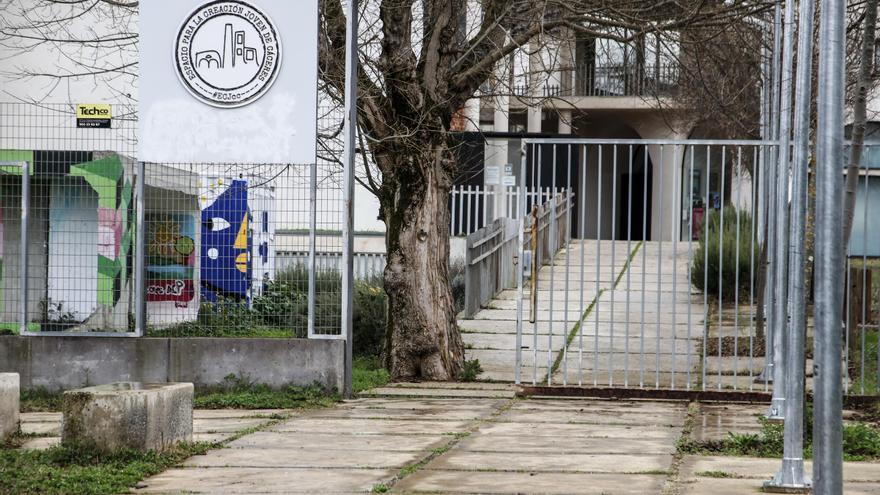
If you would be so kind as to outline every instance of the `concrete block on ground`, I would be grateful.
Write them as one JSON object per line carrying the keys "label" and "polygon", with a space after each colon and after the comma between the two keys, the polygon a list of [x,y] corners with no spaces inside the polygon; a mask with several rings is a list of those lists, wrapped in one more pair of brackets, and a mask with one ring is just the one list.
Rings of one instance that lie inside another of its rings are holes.
{"label": "concrete block on ground", "polygon": [[0,443],[9,436],[19,431],[20,383],[19,375],[16,373],[0,373]]}
{"label": "concrete block on ground", "polygon": [[62,403],[63,416],[62,443],[66,445],[81,445],[108,452],[127,449],[164,451],[178,443],[192,441],[193,429],[193,385],[189,383],[144,384],[135,382],[122,382],[68,391],[64,393]]}

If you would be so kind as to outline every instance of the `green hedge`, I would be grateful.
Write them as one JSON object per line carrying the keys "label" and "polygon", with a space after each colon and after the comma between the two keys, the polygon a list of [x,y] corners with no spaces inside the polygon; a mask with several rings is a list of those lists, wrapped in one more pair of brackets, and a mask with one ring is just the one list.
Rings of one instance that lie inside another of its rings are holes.
{"label": "green hedge", "polygon": [[[694,248],[693,254],[691,280],[694,286],[714,297],[721,296],[724,301],[732,301],[737,291],[742,295],[747,293],[750,285],[752,254],[754,249],[754,260],[757,266],[759,255],[757,243],[752,243],[752,216],[747,212],[737,211],[734,207],[729,206],[724,208],[723,215],[717,210],[711,210],[702,223],[700,230],[700,240]],[[737,273],[739,283],[737,287]]]}

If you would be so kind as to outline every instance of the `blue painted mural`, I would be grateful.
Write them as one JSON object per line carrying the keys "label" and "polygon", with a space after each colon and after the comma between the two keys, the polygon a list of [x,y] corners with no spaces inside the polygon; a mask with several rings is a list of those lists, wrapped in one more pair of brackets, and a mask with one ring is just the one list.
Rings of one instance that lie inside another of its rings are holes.
{"label": "blue painted mural", "polygon": [[249,216],[247,181],[235,180],[209,205],[202,210],[201,242],[201,294],[204,301],[217,302],[221,297],[237,300],[246,300],[249,294],[252,266],[250,257],[252,242],[249,226],[250,220]]}

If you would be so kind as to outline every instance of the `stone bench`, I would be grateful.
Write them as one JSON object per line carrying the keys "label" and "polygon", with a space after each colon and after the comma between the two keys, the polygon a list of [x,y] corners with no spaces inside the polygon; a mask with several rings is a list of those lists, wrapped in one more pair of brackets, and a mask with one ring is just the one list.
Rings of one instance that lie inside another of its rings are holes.
{"label": "stone bench", "polygon": [[62,444],[73,446],[83,446],[107,452],[113,452],[124,449],[163,451],[180,442],[191,442],[193,427],[193,384],[187,383],[146,384],[133,382],[124,382],[66,391],[62,399],[63,420],[62,431]]}
{"label": "stone bench", "polygon": [[20,384],[19,373],[0,373],[0,443],[13,434],[19,432]]}

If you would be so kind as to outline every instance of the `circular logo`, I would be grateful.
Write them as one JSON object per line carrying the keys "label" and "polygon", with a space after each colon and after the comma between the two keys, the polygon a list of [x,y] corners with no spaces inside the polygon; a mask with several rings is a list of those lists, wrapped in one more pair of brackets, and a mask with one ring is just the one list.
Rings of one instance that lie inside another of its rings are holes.
{"label": "circular logo", "polygon": [[204,103],[219,107],[231,108],[243,106],[253,102],[266,93],[273,83],[279,71],[281,60],[281,45],[277,29],[271,19],[251,4],[238,0],[218,0],[200,6],[183,23],[178,33],[175,46],[175,57],[178,76],[188,91]]}

